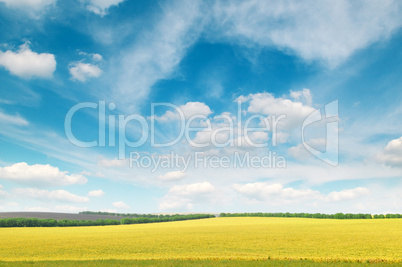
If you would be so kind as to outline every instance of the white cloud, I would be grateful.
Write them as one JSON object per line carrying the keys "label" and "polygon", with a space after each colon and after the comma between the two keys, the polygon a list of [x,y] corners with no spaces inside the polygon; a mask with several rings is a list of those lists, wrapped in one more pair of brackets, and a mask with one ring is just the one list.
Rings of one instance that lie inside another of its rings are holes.
{"label": "white cloud", "polygon": [[164,181],[175,181],[182,180],[185,176],[185,172],[179,171],[170,171],[172,172],[168,172],[163,175],[160,175],[158,178]]}
{"label": "white cloud", "polygon": [[290,97],[297,101],[301,102],[307,105],[308,106],[312,106],[312,97],[310,89],[308,89],[304,88],[303,90],[299,91],[290,91]]}
{"label": "white cloud", "polygon": [[118,202],[113,202],[112,205],[117,208],[120,209],[126,209],[130,208],[129,205],[128,206],[125,202],[121,201],[116,201]]}
{"label": "white cloud", "polygon": [[97,66],[89,63],[78,62],[74,62],[70,64],[69,70],[73,80],[77,80],[81,82],[85,82],[90,78],[94,78],[98,77],[102,74],[102,70]]}
{"label": "white cloud", "polygon": [[87,182],[87,178],[80,174],[74,174],[68,175],[66,171],[61,171],[56,167],[50,166],[49,164],[45,165],[36,164],[34,165],[29,165],[24,162],[16,163],[10,166],[6,167],[0,167],[0,178],[9,180],[18,183],[31,185],[34,184],[45,186],[62,185],[83,184]]}
{"label": "white cloud", "polygon": [[159,205],[159,209],[162,210],[172,210],[183,209],[190,210],[193,208],[193,204],[191,203],[187,203],[187,201],[189,200],[176,197],[170,197],[168,198],[163,199],[163,200]]}
{"label": "white cloud", "polygon": [[103,59],[102,55],[101,55],[97,53],[88,53],[81,51],[77,54],[84,56],[85,57],[87,57],[85,58],[94,62],[98,62],[103,61]]}
{"label": "white cloud", "polygon": [[170,189],[168,193],[176,195],[180,195],[185,196],[196,194],[204,194],[213,192],[216,188],[208,182],[203,182],[201,183],[188,184],[182,185],[178,185],[174,186]]}
{"label": "white cloud", "polygon": [[363,187],[359,187],[352,189],[347,189],[339,191],[334,191],[325,196],[318,191],[316,191],[309,189],[302,189],[284,188],[280,183],[271,184],[263,182],[255,182],[257,183],[239,184],[234,184],[233,188],[248,200],[253,201],[265,202],[278,205],[282,204],[301,203],[307,201],[313,203],[317,201],[334,202],[345,200],[353,200],[370,194],[370,190]]}
{"label": "white cloud", "polygon": [[103,194],[105,194],[103,190],[99,189],[100,190],[94,190],[89,192],[88,195],[88,196],[95,197],[101,197],[105,195]]}
{"label": "white cloud", "polygon": [[358,187],[358,188],[351,189],[347,189],[337,192],[336,191],[332,192],[326,197],[326,201],[338,201],[354,199],[359,197],[366,196],[370,194],[370,190],[366,188],[362,187]]}
{"label": "white cloud", "polygon": [[88,197],[79,196],[71,193],[65,190],[55,190],[51,191],[47,190],[43,190],[35,188],[17,188],[13,190],[14,193],[23,196],[25,196],[45,201],[58,201],[62,202],[66,201],[68,202],[83,203],[90,201]]}
{"label": "white cloud", "polygon": [[109,8],[113,6],[117,6],[125,0],[87,0],[87,8],[88,10],[93,12],[98,15],[103,16],[105,16],[107,13]]}
{"label": "white cloud", "polygon": [[164,210],[172,210],[185,209],[189,210],[193,209],[194,205],[201,202],[206,203],[210,200],[209,197],[217,190],[214,186],[208,182],[197,183],[180,185],[173,186],[168,192],[161,200],[159,204],[159,209]]}
{"label": "white cloud", "polygon": [[301,189],[285,188],[279,183],[274,184],[270,184],[263,182],[259,182],[255,183],[249,183],[244,185],[238,184],[234,184],[233,187],[237,192],[251,199],[262,200],[266,201],[267,200],[274,202],[295,202],[303,200],[311,200],[318,199],[322,196],[318,191],[314,191],[310,189]]}
{"label": "white cloud", "polygon": [[179,111],[175,110],[173,111],[169,110],[165,112],[162,116],[154,118],[159,121],[164,122],[181,119],[181,115],[186,119],[188,119],[192,117],[197,115],[206,117],[209,116],[212,112],[210,108],[205,103],[197,102],[188,102],[184,105],[180,105],[178,108]]}
{"label": "white cloud", "polygon": [[8,196],[9,195],[8,192],[7,192],[1,189],[5,188],[1,185],[0,186],[0,198],[3,198]]}
{"label": "white cloud", "polygon": [[227,1],[216,1],[212,7],[213,12],[212,17],[210,38],[232,42],[236,42],[246,46],[269,47],[275,47],[295,54],[307,61],[319,60],[331,67],[337,66],[358,50],[366,47],[372,43],[386,39],[401,26],[402,22],[400,15],[402,4],[398,1],[308,1],[263,1],[254,0],[250,1],[237,1],[228,3]]}
{"label": "white cloud", "polygon": [[400,138],[389,141],[386,147],[384,148],[383,152],[376,155],[376,160],[390,166],[397,167],[402,167],[402,137],[400,137]]}
{"label": "white cloud", "polygon": [[132,111],[138,109],[138,105],[147,97],[151,88],[158,80],[167,78],[173,74],[187,50],[197,39],[202,28],[201,14],[199,8],[199,1],[171,1],[167,4],[162,6],[163,13],[155,19],[155,23],[152,27],[153,31],[148,31],[141,33],[141,41],[137,42],[127,50],[122,52],[122,57],[116,61],[117,75],[117,81],[113,81],[114,95],[116,104],[124,110]]}
{"label": "white cloud", "polygon": [[24,78],[30,78],[34,77],[45,78],[52,78],[53,73],[56,69],[56,62],[54,54],[44,53],[37,53],[30,50],[28,43],[24,43],[16,52],[9,50],[5,52],[0,51],[0,65],[7,69],[11,74]]}
{"label": "white cloud", "polygon": [[[303,144],[299,144],[296,146],[290,147],[287,152],[291,156],[296,159],[301,160],[306,160],[315,158],[306,148]],[[319,151],[321,151],[325,149],[326,141],[325,139],[319,138],[317,139],[313,139],[305,142],[308,144],[308,145],[318,150]]]}
{"label": "white cloud", "polygon": [[98,160],[98,166],[109,168],[112,167],[124,167],[128,166],[128,161],[124,159],[120,160],[116,158],[115,158],[111,160],[105,159],[106,158],[102,158]]}
{"label": "white cloud", "polygon": [[95,53],[91,54],[90,55],[92,56],[92,60],[95,61],[102,61],[103,59],[102,55]]}
{"label": "white cloud", "polygon": [[12,124],[22,126],[27,126],[29,123],[26,119],[22,118],[19,114],[15,115],[9,115],[4,113],[0,111],[0,122],[6,124]]}
{"label": "white cloud", "polygon": [[250,136],[249,136],[251,140],[256,141],[267,141],[268,139],[268,134],[267,132],[259,131],[254,131],[256,132],[252,132]]}
{"label": "white cloud", "polygon": [[[268,93],[258,93],[256,94],[251,94],[247,96],[241,96],[236,99],[236,101],[240,101],[243,103],[247,102],[249,105],[247,111],[251,113],[266,115],[274,121],[275,120],[274,115],[278,121],[278,128],[281,130],[289,130],[301,125],[302,121],[310,114],[315,110],[314,108],[301,102],[293,101],[289,99],[281,97],[276,98],[272,94]],[[298,94],[308,100],[306,102],[311,102],[311,94],[309,90],[304,89],[303,91],[297,92],[290,92],[294,97],[298,97]],[[278,120],[280,115],[284,115],[287,117],[282,119]]]}
{"label": "white cloud", "polygon": [[5,3],[8,7],[17,8],[28,9],[32,9],[37,11],[45,8],[50,5],[55,4],[57,0],[0,0],[0,2],[1,2]]}

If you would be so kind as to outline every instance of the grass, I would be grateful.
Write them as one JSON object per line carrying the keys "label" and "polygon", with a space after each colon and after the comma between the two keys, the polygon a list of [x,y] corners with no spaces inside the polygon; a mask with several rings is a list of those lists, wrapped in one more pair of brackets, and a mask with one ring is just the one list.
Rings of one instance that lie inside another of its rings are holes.
{"label": "grass", "polygon": [[[80,263],[74,261],[85,260],[84,265],[101,266],[105,264],[131,265],[133,261],[140,266],[154,265],[163,266],[173,266],[188,265],[213,266],[217,264],[240,265],[248,264],[255,265],[267,263],[272,264],[295,266],[303,266],[314,264],[321,266],[321,262],[335,264],[340,261],[344,264],[349,261],[376,262],[381,265],[381,262],[402,263],[402,248],[400,244],[402,237],[402,221],[398,219],[376,220],[348,220],[285,218],[244,218],[216,218],[200,220],[136,225],[124,225],[93,227],[39,228],[0,228],[0,261],[19,261],[17,264],[23,265],[22,261],[38,261],[42,265],[45,260],[47,265],[58,264],[61,259],[65,265]],[[347,263],[353,265],[361,263]],[[7,266],[6,262],[0,264]]]}

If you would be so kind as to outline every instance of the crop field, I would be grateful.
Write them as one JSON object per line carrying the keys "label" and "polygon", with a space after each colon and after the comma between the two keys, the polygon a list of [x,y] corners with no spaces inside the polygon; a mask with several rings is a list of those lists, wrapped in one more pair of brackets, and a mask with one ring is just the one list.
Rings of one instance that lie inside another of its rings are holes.
{"label": "crop field", "polygon": [[402,263],[402,219],[364,220],[344,220],[289,218],[215,218],[198,220],[148,224],[87,227],[23,228],[0,228],[0,261],[40,261],[111,260],[258,260],[310,260],[318,262],[325,261],[385,262]]}

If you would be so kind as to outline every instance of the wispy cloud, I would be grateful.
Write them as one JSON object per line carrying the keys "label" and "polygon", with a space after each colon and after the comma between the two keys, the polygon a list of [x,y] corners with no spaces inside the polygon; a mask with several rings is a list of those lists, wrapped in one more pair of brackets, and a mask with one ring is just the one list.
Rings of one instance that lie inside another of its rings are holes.
{"label": "wispy cloud", "polygon": [[41,14],[43,14],[49,7],[56,4],[57,0],[0,0],[0,3],[4,3],[7,7],[14,9],[18,9],[23,11],[30,15],[30,17],[35,18],[39,18]]}
{"label": "wispy cloud", "polygon": [[52,201],[67,202],[84,203],[89,201],[88,197],[79,196],[71,193],[65,190],[52,190],[54,191],[45,190],[34,188],[17,188],[13,190],[14,193],[19,195],[36,199],[44,201],[48,200]]}
{"label": "wispy cloud", "polygon": [[29,122],[25,119],[19,115],[12,115],[6,114],[0,111],[0,122],[4,123],[5,124],[11,124],[21,126],[25,126],[29,125]]}
{"label": "wispy cloud", "polygon": [[111,8],[113,6],[117,6],[121,3],[125,1],[126,0],[80,0],[86,3],[87,10],[91,11],[100,16],[104,16],[107,15],[109,8]]}
{"label": "wispy cloud", "polygon": [[344,1],[289,1],[285,2],[252,0],[254,1],[238,1],[234,2],[216,1],[213,6],[213,22],[210,26],[210,39],[232,42],[251,47],[277,47],[286,51],[290,51],[307,61],[320,61],[330,67],[335,67],[343,62],[355,52],[375,42],[386,39],[402,25],[402,20],[399,14],[402,8],[401,2],[395,1],[360,1],[356,2]]}
{"label": "wispy cloud", "polygon": [[280,183],[271,184],[264,182],[258,182],[254,183],[250,183],[242,185],[240,184],[234,184],[233,187],[236,191],[247,198],[254,200],[268,202],[272,204],[291,203],[295,203],[309,201],[323,201],[334,202],[359,198],[370,194],[370,190],[368,188],[360,187],[352,189],[347,189],[339,191],[334,191],[326,195],[314,190],[308,189],[296,189],[289,187],[285,187]]}
{"label": "wispy cloud", "polygon": [[185,172],[177,171],[171,171],[157,177],[163,181],[177,181],[182,180],[185,176]]}
{"label": "wispy cloud", "polygon": [[113,202],[112,205],[117,208],[120,209],[127,209],[131,207],[124,202],[122,201],[116,201],[118,202]]}
{"label": "wispy cloud", "polygon": [[135,43],[128,49],[122,52],[122,57],[117,61],[119,66],[114,66],[120,71],[116,72],[118,76],[113,92],[114,98],[122,109],[131,111],[136,109],[138,105],[147,97],[152,87],[158,80],[167,78],[172,75],[190,46],[192,46],[197,39],[202,28],[202,24],[199,1],[175,1],[163,6],[161,15],[157,17],[154,23],[152,31],[141,33],[141,39]]}

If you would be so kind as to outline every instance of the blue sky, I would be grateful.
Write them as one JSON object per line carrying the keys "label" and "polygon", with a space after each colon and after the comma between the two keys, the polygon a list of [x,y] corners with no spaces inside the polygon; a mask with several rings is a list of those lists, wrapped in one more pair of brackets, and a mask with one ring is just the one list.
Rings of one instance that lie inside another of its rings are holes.
{"label": "blue sky", "polygon": [[[0,211],[24,210],[70,212],[89,210],[148,213],[155,212],[242,212],[253,211],[401,213],[402,195],[402,51],[402,4],[397,1],[291,1],[287,2],[255,1],[165,1],[93,0],[66,1],[56,0],[0,0]],[[85,107],[77,110],[71,120],[71,133],[82,142],[97,141],[97,145],[89,147],[76,146],[66,131],[66,117],[70,109],[81,103],[92,103],[95,108]],[[251,143],[265,145],[257,147],[247,142],[244,130],[247,119],[250,127],[260,128],[265,119],[271,122],[280,115],[285,116],[274,129],[250,131]],[[317,116],[327,108],[333,116],[332,124],[318,121],[302,128],[313,112]],[[270,166],[233,166],[237,159],[266,159]],[[193,130],[167,147],[156,147],[151,140],[152,134],[157,143],[173,141],[184,126]],[[173,162],[174,157],[190,160],[188,167]],[[182,113],[165,104],[152,110],[152,104],[168,103],[177,107]],[[169,166],[152,165],[152,160],[169,162]],[[98,113],[104,102],[106,118],[102,119]],[[228,166],[221,162],[216,166],[211,160],[229,160]],[[139,146],[129,144],[146,136]],[[234,135],[227,129],[232,120]],[[213,138],[219,141],[222,146],[212,143]],[[103,146],[99,135],[107,140]],[[201,148],[193,144],[207,144]],[[108,141],[114,135],[115,143]]]}

